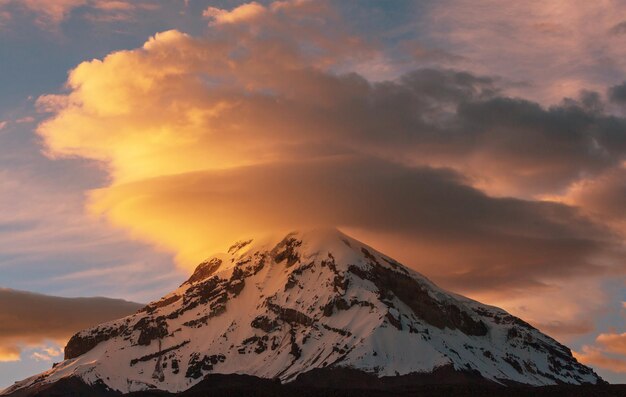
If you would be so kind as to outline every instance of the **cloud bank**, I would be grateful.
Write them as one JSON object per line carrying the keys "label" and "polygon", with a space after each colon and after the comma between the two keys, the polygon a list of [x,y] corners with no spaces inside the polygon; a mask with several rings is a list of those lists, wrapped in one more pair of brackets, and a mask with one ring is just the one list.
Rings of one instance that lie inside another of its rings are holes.
{"label": "cloud bank", "polygon": [[[50,340],[62,344],[74,334],[82,329],[131,314],[141,308],[141,304],[121,300],[104,298],[66,298],[43,295],[4,288],[0,288],[0,361],[14,361],[20,359],[20,352],[27,346],[41,345]],[[46,359],[40,353],[39,359]]]}

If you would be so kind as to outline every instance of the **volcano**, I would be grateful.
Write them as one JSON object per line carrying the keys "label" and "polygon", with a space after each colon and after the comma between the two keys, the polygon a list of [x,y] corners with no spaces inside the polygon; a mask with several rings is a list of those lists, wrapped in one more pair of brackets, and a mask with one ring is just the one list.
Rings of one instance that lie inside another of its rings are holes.
{"label": "volcano", "polygon": [[150,390],[182,392],[216,376],[247,376],[284,384],[347,386],[351,384],[462,384],[519,385],[594,384],[605,383],[591,369],[577,362],[568,348],[506,311],[443,290],[419,273],[366,245],[334,229],[294,232],[276,239],[251,239],[234,243],[225,254],[216,255],[199,264],[192,276],[176,290],[127,317],[84,330],[74,335],[65,348],[65,359],[48,371],[17,383],[3,392],[10,396],[27,396],[62,385],[90,391],[91,395],[109,395]]}

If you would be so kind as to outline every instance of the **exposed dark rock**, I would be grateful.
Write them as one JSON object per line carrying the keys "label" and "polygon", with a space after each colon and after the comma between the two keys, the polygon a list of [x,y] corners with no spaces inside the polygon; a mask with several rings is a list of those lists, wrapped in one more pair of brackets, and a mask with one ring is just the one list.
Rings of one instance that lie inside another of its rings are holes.
{"label": "exposed dark rock", "polygon": [[285,285],[284,290],[287,291],[287,290],[293,288],[296,284],[297,286],[297,279],[298,279],[300,275],[302,275],[304,271],[314,268],[315,264],[315,262],[310,262],[310,263],[303,265],[298,266],[298,267],[291,272]]}
{"label": "exposed dark rock", "polygon": [[200,353],[193,353],[189,362],[187,371],[185,375],[188,379],[189,378],[197,379],[203,376],[203,371],[211,371],[214,367],[217,364],[225,361],[226,357],[221,354],[208,356],[204,355],[202,359],[200,359]]}
{"label": "exposed dark rock", "polygon": [[96,328],[95,332],[93,331],[88,334],[78,333],[72,336],[65,347],[64,352],[64,359],[71,359],[79,356],[91,350],[100,343],[121,335],[127,330],[126,326],[114,327],[109,327],[105,326],[103,327]]}
{"label": "exposed dark rock", "polygon": [[159,308],[167,306],[181,299],[181,295],[174,295],[167,298],[164,298],[156,302],[147,305],[138,312],[147,312],[147,314],[151,314]]}
{"label": "exposed dark rock", "polygon": [[276,263],[280,263],[286,260],[286,266],[290,267],[300,260],[299,255],[297,251],[297,247],[301,246],[302,242],[303,241],[295,239],[292,233],[276,245],[276,247],[272,250],[273,254],[273,258]]}
{"label": "exposed dark rock", "polygon": [[242,249],[244,247],[250,244],[253,240],[251,238],[250,240],[240,241],[239,241],[234,244],[228,249],[228,253],[230,254],[234,254],[238,251]]}
{"label": "exposed dark rock", "polygon": [[320,264],[323,267],[327,267],[334,273],[333,284],[332,283],[334,292],[339,293],[344,293],[347,289],[349,284],[349,280],[340,272],[338,271],[334,257],[329,251],[328,255],[328,259],[322,260]]}
{"label": "exposed dark rock", "polygon": [[248,346],[255,345],[254,352],[259,354],[267,350],[267,345],[269,338],[267,335],[261,336],[254,335],[254,336],[245,339],[242,343],[242,347],[238,349],[240,354],[245,354]]}
{"label": "exposed dark rock", "polygon": [[517,337],[521,337],[520,332],[516,327],[511,327],[507,332],[507,340],[510,340]]}
{"label": "exposed dark rock", "polygon": [[[246,265],[243,270],[243,278],[246,278],[255,275],[263,269],[266,262],[266,254],[254,253],[254,261],[251,263]],[[243,267],[240,263],[239,267]]]}
{"label": "exposed dark rock", "polygon": [[239,295],[243,290],[245,286],[245,280],[241,279],[237,280],[233,280],[227,284],[226,289],[229,292],[235,296]]}
{"label": "exposed dark rock", "polygon": [[274,330],[280,326],[277,321],[270,318],[266,316],[259,316],[252,320],[251,325],[254,328],[260,329],[268,333]]}
{"label": "exposed dark rock", "polygon": [[[355,265],[349,266],[349,271],[358,277],[371,281],[378,288],[381,300],[388,301],[395,296],[411,308],[417,317],[438,328],[458,329],[468,335],[485,336],[488,331],[487,326],[480,320],[476,320],[457,306],[440,302],[433,298],[421,284],[410,276],[394,271],[372,262],[370,271],[366,271]],[[368,252],[364,247],[364,251]]]}
{"label": "exposed dark rock", "polygon": [[323,328],[337,333],[343,336],[351,336],[352,334],[351,332],[343,329],[336,328],[329,326],[326,324],[321,324]]}
{"label": "exposed dark rock", "polygon": [[155,319],[148,317],[143,317],[133,326],[133,330],[139,330],[140,332],[137,342],[138,345],[149,345],[153,340],[162,338],[169,334],[165,317],[160,316]]}
{"label": "exposed dark rock", "polygon": [[336,310],[340,311],[349,309],[353,306],[351,301],[349,304],[349,302],[342,298],[334,298],[323,307],[323,314],[328,317],[333,315]]}
{"label": "exposed dark rock", "polygon": [[502,359],[510,365],[518,372],[521,374],[523,374],[523,370],[521,365],[520,364],[515,358],[510,356],[508,354]]}
{"label": "exposed dark rock", "polygon": [[[223,292],[219,287],[224,285],[227,281],[216,276],[212,277],[192,286],[186,290],[183,299],[183,306],[178,310],[172,313],[176,314],[175,318],[183,313],[196,307],[207,303],[214,299]],[[168,318],[172,318],[170,315]]]}
{"label": "exposed dark rock", "polygon": [[400,330],[402,330],[402,324],[400,320],[394,316],[389,312],[387,312],[386,316],[385,316],[388,322],[397,329]]}
{"label": "exposed dark rock", "polygon": [[384,257],[382,257],[382,260],[389,264],[395,271],[398,271],[407,275],[409,274],[408,270],[398,263],[392,260],[390,260]]}
{"label": "exposed dark rock", "polygon": [[191,276],[185,283],[191,284],[198,281],[204,280],[212,275],[218,270],[222,263],[222,260],[217,258],[211,258],[210,260],[200,263],[196,268],[194,272]]}
{"label": "exposed dark rock", "polygon": [[364,246],[363,248],[362,246],[361,251],[367,259],[373,263],[379,265],[380,267],[380,264],[374,255],[369,252]]}
{"label": "exposed dark rock", "polygon": [[169,352],[179,349],[180,347],[184,346],[190,342],[191,341],[187,340],[186,341],[168,348],[160,350],[160,351],[137,358],[133,359],[130,362],[131,367],[139,362],[149,361],[155,358],[157,358]]}
{"label": "exposed dark rock", "polygon": [[300,358],[302,354],[302,351],[300,347],[297,343],[296,337],[296,333],[295,328],[291,328],[290,331],[290,345],[291,343],[290,354],[294,357],[294,361]]}
{"label": "exposed dark rock", "polygon": [[315,321],[311,318],[305,314],[301,312],[294,309],[282,307],[271,302],[267,300],[268,309],[277,314],[278,318],[283,321],[287,323],[292,325],[297,324],[308,326],[312,325]]}

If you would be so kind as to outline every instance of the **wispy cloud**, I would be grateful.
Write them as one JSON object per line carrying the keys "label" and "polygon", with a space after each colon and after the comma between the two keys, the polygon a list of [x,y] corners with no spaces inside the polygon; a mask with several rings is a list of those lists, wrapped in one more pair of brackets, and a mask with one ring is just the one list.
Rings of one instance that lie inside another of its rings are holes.
{"label": "wispy cloud", "polygon": [[160,3],[155,1],[148,2],[144,2],[121,0],[2,0],[0,3],[0,24],[2,19],[7,20],[12,19],[13,13],[20,12],[30,13],[34,15],[36,24],[45,29],[56,29],[58,25],[71,17],[73,12],[77,10],[85,10],[84,17],[94,21],[127,21],[133,19],[134,13],[139,10],[154,10],[160,8]]}
{"label": "wispy cloud", "polygon": [[626,31],[621,11],[625,4],[620,0],[610,0],[601,2],[532,0],[521,2],[503,2],[496,0],[447,0],[436,2],[426,9],[424,22],[427,26],[421,31],[449,50],[464,57],[462,67],[478,72],[502,76],[513,81],[523,79],[532,84],[512,90],[516,95],[532,95],[534,99],[546,104],[553,103],[564,97],[575,97],[581,89],[603,91],[605,86],[622,77],[626,69],[625,54],[621,32]]}

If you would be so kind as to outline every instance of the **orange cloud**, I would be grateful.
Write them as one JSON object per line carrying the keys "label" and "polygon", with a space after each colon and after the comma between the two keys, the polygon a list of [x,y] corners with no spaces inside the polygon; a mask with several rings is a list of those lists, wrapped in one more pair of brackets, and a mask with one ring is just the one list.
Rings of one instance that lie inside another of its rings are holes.
{"label": "orange cloud", "polygon": [[595,346],[583,346],[582,352],[575,353],[575,357],[582,363],[599,367],[613,372],[626,373],[626,333],[617,334],[613,333],[604,333],[597,336]]}
{"label": "orange cloud", "polygon": [[6,346],[0,345],[0,362],[20,361],[20,353],[21,349],[17,346],[13,345]]}
{"label": "orange cloud", "polygon": [[622,333],[620,334],[601,334],[597,336],[596,341],[598,344],[602,345],[605,350],[611,353],[620,354],[626,356],[626,333]]}
{"label": "orange cloud", "polygon": [[574,206],[578,206],[589,216],[600,220],[613,228],[618,233],[626,239],[626,199],[626,168],[623,164],[613,168],[609,169],[599,175],[592,177],[582,179],[572,184],[564,195],[557,197],[558,201]]}
{"label": "orange cloud", "polygon": [[267,12],[266,7],[256,2],[249,3],[246,3],[237,7],[230,11],[214,7],[209,7],[203,11],[203,17],[211,19],[213,25],[228,24],[250,21]]}

